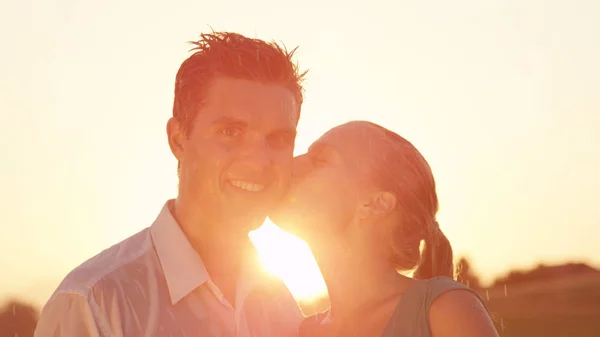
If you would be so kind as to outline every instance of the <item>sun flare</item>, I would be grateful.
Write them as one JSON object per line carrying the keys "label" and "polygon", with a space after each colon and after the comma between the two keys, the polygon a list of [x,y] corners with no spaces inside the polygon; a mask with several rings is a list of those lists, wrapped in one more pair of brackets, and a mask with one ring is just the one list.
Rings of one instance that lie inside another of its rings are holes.
{"label": "sun flare", "polygon": [[326,286],[316,262],[307,244],[302,240],[295,236],[284,231],[275,225],[267,218],[264,224],[256,230],[250,233],[250,238],[257,249],[261,262],[267,271],[279,276],[284,282],[296,300],[304,301],[314,299],[323,296],[327,294]]}

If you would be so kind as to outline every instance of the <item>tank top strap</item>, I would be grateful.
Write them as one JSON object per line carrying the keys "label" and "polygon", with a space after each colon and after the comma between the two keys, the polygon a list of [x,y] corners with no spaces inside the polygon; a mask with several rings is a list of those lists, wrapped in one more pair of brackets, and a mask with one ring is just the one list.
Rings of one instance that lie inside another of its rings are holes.
{"label": "tank top strap", "polygon": [[307,317],[302,321],[299,327],[299,332],[298,337],[311,337],[314,333],[314,332],[318,327],[320,325],[326,320],[329,315],[329,308],[327,311],[314,314]]}
{"label": "tank top strap", "polygon": [[439,277],[435,277],[429,280],[428,281],[427,291],[425,293],[425,308],[429,310],[434,301],[441,295],[447,292],[455,290],[466,290],[474,293],[477,295],[472,289],[467,286],[448,277],[441,276]]}

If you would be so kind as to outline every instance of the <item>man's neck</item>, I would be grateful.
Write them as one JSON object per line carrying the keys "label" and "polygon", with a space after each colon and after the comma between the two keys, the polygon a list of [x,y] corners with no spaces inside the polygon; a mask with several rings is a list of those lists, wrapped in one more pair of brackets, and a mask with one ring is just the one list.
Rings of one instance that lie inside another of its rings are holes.
{"label": "man's neck", "polygon": [[237,233],[228,234],[225,230],[228,226],[219,225],[218,221],[201,215],[196,211],[189,211],[175,201],[169,205],[171,212],[191,245],[200,257],[212,281],[220,290],[233,306],[234,305],[236,282],[239,278],[242,271],[243,260],[249,255],[249,252],[255,251],[248,236]]}

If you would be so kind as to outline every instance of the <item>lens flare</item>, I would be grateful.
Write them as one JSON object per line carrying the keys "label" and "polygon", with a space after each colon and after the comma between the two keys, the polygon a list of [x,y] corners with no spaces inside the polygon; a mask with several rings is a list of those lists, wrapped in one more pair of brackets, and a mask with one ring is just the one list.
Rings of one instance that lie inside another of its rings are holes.
{"label": "lens flare", "polygon": [[257,250],[261,261],[266,270],[280,277],[289,289],[293,296],[299,301],[309,301],[313,299],[325,296],[327,292],[325,284],[317,264],[307,243],[295,236],[284,231],[275,225],[267,218],[265,222],[261,227],[250,233],[250,238]]}

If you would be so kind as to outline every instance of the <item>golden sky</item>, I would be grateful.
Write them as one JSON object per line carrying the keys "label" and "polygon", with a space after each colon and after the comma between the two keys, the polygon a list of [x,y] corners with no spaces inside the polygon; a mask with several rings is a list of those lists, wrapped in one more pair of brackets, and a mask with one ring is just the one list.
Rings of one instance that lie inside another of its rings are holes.
{"label": "golden sky", "polygon": [[352,119],[367,119],[382,124],[412,141],[430,162],[436,176],[441,205],[439,222],[459,255],[467,255],[486,280],[512,267],[530,267],[538,261],[586,260],[599,265],[600,196],[600,1],[495,0],[375,1],[370,2],[326,1],[123,1],[31,0],[0,5],[0,71],[0,175],[2,218],[0,230],[0,295],[15,294],[43,303],[69,270],[103,249],[151,224],[165,200],[176,195],[176,164],[166,143],[165,124],[171,112],[175,74],[190,47],[184,43],[209,30],[229,30],[260,38],[281,40],[290,47],[301,46],[297,54],[301,67],[310,69],[297,146],[298,154],[328,128]]}

